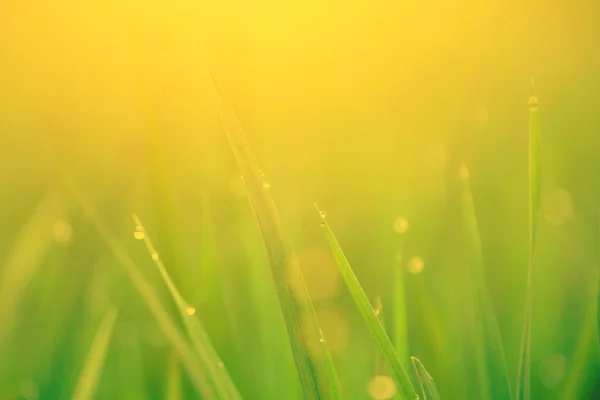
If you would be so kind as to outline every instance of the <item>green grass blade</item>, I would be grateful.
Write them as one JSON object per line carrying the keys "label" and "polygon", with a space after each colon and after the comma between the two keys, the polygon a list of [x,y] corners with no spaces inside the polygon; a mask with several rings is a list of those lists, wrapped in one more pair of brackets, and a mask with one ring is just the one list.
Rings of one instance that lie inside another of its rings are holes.
{"label": "green grass blade", "polygon": [[326,220],[324,212],[319,210],[318,206],[315,205],[321,217],[321,224],[324,229],[326,238],[329,244],[340,271],[355,302],[391,372],[396,382],[401,389],[404,397],[412,399],[418,397],[412,384],[398,357],[390,340],[379,320],[367,296],[361,286],[351,267]]}
{"label": "green grass blade", "polygon": [[530,400],[531,362],[531,328],[533,267],[538,224],[538,217],[540,201],[541,177],[541,143],[538,112],[539,103],[537,98],[533,92],[529,100],[530,117],[529,128],[529,254],[528,277],[524,322],[517,380],[517,399]]}
{"label": "green grass blade", "polygon": [[0,273],[0,322],[0,347],[2,347],[4,340],[13,326],[18,310],[21,299],[27,289],[28,285],[35,275],[47,251],[52,243],[52,228],[56,221],[63,217],[65,213],[64,200],[61,196],[55,193],[50,193],[45,197],[22,230],[14,243],[13,247]]}
{"label": "green grass blade", "polygon": [[[406,366],[408,364],[409,356],[407,317],[405,283],[404,252],[404,244],[405,230],[400,235],[400,250],[399,257],[396,262],[394,285],[394,344],[396,353],[402,364]],[[408,227],[408,221],[404,224]]]}
{"label": "green grass blade", "polygon": [[241,397],[238,391],[225,368],[223,363],[212,345],[205,329],[195,315],[196,311],[195,307],[186,302],[174,283],[144,227],[141,221],[137,215],[133,215],[133,219],[136,226],[136,231],[144,241],[148,251],[176,304],[192,343],[193,348],[202,361],[215,388],[219,397],[223,399],[240,400]]}
{"label": "green grass blade", "polygon": [[420,384],[420,386],[423,396],[423,400],[440,400],[440,396],[437,388],[435,382],[422,363],[419,359],[415,357],[411,357],[411,360]]}
{"label": "green grass blade", "polygon": [[[341,391],[334,365],[317,320],[316,314],[295,255],[290,242],[281,222],[278,212],[270,193],[270,185],[264,178],[239,122],[231,107],[227,103],[209,67],[209,73],[216,100],[220,108],[224,129],[245,183],[250,202],[261,233],[280,306],[284,319],[304,399],[341,399]],[[292,282],[300,282],[304,290],[294,291]],[[323,355],[315,354],[314,349],[321,347]]]}
{"label": "green grass blade", "polygon": [[[580,332],[574,352],[572,356],[568,372],[561,393],[560,399],[580,399],[596,384],[597,378],[597,373],[593,371],[592,365],[597,365],[599,360],[599,356],[597,344],[598,342],[597,319],[597,305],[591,300],[586,310],[584,322],[579,330]],[[597,298],[599,289],[598,284],[598,277],[595,276],[596,279],[589,279],[587,283],[586,291],[591,299]]]}
{"label": "green grass blade", "polygon": [[176,325],[163,306],[151,285],[144,277],[137,266],[123,248],[93,207],[82,194],[74,182],[63,175],[68,189],[75,199],[81,206],[89,219],[100,234],[117,260],[122,266],[140,295],[147,305],[162,332],[176,352],[191,379],[193,385],[202,398],[208,400],[219,400],[208,380],[205,372]]}
{"label": "green grass blade", "polygon": [[194,297],[198,303],[199,309],[202,310],[204,305],[212,299],[221,298],[220,287],[217,275],[216,268],[213,229],[211,218],[211,206],[209,196],[203,196],[201,210],[201,242],[199,243],[200,249],[200,264],[198,270],[198,278],[195,282],[198,288],[191,288],[195,293]]}
{"label": "green grass blade", "polygon": [[474,343],[478,378],[481,399],[511,399],[512,397],[505,352],[495,312],[488,294],[483,262],[482,247],[469,179],[469,170],[463,165],[458,173],[461,180],[461,196],[462,218],[469,258],[469,268],[471,295],[471,300],[473,308],[474,326],[473,338]]}
{"label": "green grass blade", "polygon": [[170,355],[168,363],[167,378],[167,387],[166,400],[181,400],[182,398],[181,376],[178,358],[174,355]]}
{"label": "green grass blade", "polygon": [[113,330],[114,325],[118,314],[117,308],[113,307],[107,311],[98,329],[90,349],[84,368],[81,373],[72,398],[75,400],[85,400],[93,398],[101,375]]}

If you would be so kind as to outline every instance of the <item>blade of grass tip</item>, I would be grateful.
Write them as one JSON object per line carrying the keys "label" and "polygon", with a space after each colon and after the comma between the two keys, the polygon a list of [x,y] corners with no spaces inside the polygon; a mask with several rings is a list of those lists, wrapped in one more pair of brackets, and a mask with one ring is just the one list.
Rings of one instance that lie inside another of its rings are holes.
{"label": "blade of grass tip", "polygon": [[[245,183],[249,199],[262,236],[273,280],[286,327],[304,399],[341,399],[341,389],[330,353],[317,320],[316,314],[293,249],[281,222],[278,212],[270,193],[270,183],[265,180],[236,115],[226,101],[207,62],[207,70],[212,86],[216,102],[220,106],[221,118],[225,132]],[[302,289],[301,291],[294,291],[293,287],[297,282]],[[320,348],[323,356],[314,353],[314,349]]]}
{"label": "blade of grass tip", "polygon": [[529,255],[528,278],[524,322],[519,363],[517,382],[517,399],[530,400],[531,348],[531,328],[533,267],[536,241],[537,237],[538,218],[540,197],[541,169],[541,146],[538,111],[539,107],[539,102],[535,94],[534,82],[532,80],[532,94],[529,100],[530,119],[529,126]]}
{"label": "blade of grass tip", "polygon": [[134,214],[133,219],[136,226],[136,232],[144,242],[148,251],[176,304],[192,343],[192,346],[204,364],[209,376],[215,387],[220,398],[236,400],[240,400],[241,397],[218,354],[212,345],[206,331],[199,320],[195,318],[196,310],[194,306],[187,303],[175,285],[143,225],[139,217]]}
{"label": "blade of grass tip", "polygon": [[154,317],[159,327],[178,355],[180,360],[186,369],[195,388],[202,397],[208,400],[219,400],[212,387],[207,380],[205,372],[201,367],[198,359],[194,355],[188,344],[163,306],[151,285],[144,277],[137,266],[123,248],[91,204],[79,190],[76,184],[66,174],[61,174],[67,189],[83,209],[87,217],[102,237],[117,260],[123,267]]}
{"label": "blade of grass tip", "polygon": [[98,329],[91,346],[88,355],[85,365],[80,375],[72,398],[75,400],[85,400],[94,398],[95,393],[103,368],[114,326],[119,311],[114,306],[107,311]]}
{"label": "blade of grass tip", "polygon": [[410,399],[419,398],[406,372],[396,354],[393,346],[380,322],[369,300],[352,269],[327,222],[325,212],[320,210],[315,203],[315,206],[321,218],[321,225],[324,229],[326,238],[329,244],[340,271],[353,298],[374,339],[396,382],[401,389],[405,397]]}
{"label": "blade of grass tip", "polygon": [[409,358],[408,332],[407,321],[405,282],[404,255],[405,248],[404,240],[408,226],[408,221],[404,218],[400,218],[397,231],[400,235],[400,251],[398,255],[397,264],[395,270],[394,295],[395,304],[394,313],[394,344],[397,355],[403,365],[407,366]]}
{"label": "blade of grass tip", "polygon": [[419,381],[420,386],[423,396],[423,400],[440,400],[440,396],[437,388],[435,382],[422,363],[419,359],[415,357],[410,357],[417,376]]}
{"label": "blade of grass tip", "polygon": [[182,398],[181,376],[178,358],[172,354],[169,358],[168,364],[167,379],[167,387],[166,400],[181,400]]}
{"label": "blade of grass tip", "polygon": [[21,299],[29,283],[35,275],[45,255],[52,243],[52,229],[55,223],[65,216],[65,200],[58,193],[49,193],[42,201],[21,231],[16,240],[0,275],[0,325],[0,349],[14,322]]}
{"label": "blade of grass tip", "polygon": [[459,169],[459,177],[461,181],[461,199],[463,226],[468,247],[471,296],[474,318],[474,330],[473,337],[475,349],[478,378],[481,399],[490,399],[494,398],[511,399],[512,397],[505,353],[495,312],[488,294],[484,268],[481,242],[469,179],[469,170],[465,164]]}

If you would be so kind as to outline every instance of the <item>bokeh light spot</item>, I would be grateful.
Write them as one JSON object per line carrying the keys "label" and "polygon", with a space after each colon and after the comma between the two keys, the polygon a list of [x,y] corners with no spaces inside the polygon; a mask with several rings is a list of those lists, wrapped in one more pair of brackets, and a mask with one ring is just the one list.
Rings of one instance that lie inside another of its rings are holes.
{"label": "bokeh light spot", "polygon": [[415,274],[419,274],[423,271],[424,267],[424,261],[419,257],[413,257],[408,260],[407,268],[410,273]]}
{"label": "bokeh light spot", "polygon": [[375,375],[370,381],[367,388],[367,392],[372,399],[379,400],[387,400],[392,398],[396,395],[397,391],[395,383],[393,379],[388,376],[382,375]]}

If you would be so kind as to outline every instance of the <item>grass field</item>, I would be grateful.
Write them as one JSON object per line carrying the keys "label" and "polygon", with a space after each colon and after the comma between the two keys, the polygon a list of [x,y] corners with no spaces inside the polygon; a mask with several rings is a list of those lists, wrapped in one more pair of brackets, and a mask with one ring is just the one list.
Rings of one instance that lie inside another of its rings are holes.
{"label": "grass field", "polygon": [[386,399],[577,400],[600,399],[600,162],[600,115],[597,110],[600,81],[598,5],[524,4],[427,1],[423,4],[395,2],[175,2],[78,2],[62,0],[44,6],[26,1],[0,4],[0,399],[204,399],[208,400],[289,399]]}

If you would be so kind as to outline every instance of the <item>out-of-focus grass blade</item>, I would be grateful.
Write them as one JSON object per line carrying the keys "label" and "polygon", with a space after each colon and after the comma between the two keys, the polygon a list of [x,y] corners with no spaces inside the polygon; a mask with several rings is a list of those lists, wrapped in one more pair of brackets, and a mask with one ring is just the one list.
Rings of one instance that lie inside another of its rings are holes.
{"label": "out-of-focus grass blade", "polygon": [[174,354],[169,357],[167,376],[167,389],[166,400],[181,400],[182,398],[181,376],[178,358]]}
{"label": "out-of-focus grass blade", "polygon": [[27,223],[22,229],[7,260],[0,273],[0,348],[13,325],[20,301],[29,283],[34,276],[45,254],[52,242],[52,229],[57,220],[64,216],[65,210],[64,198],[56,193],[49,193],[38,207]]}
{"label": "out-of-focus grass blade", "polygon": [[393,324],[394,322],[394,344],[397,355],[403,365],[408,365],[409,353],[407,317],[406,302],[405,279],[404,256],[404,239],[408,225],[407,219],[403,219],[405,228],[400,234],[400,250],[399,257],[396,261],[394,288],[394,297],[395,303]]}
{"label": "out-of-focus grass blade", "polygon": [[[246,138],[241,126],[233,110],[227,103],[209,67],[208,72],[211,79],[216,101],[220,108],[223,125],[229,142],[246,185],[247,192],[263,239],[274,283],[285,322],[304,399],[341,399],[341,391],[329,350],[322,335],[311,300],[290,242],[280,220],[278,212],[270,193],[270,183],[265,180]],[[294,292],[292,282],[299,282],[304,290]],[[315,354],[311,350],[321,346],[323,355]]]}
{"label": "out-of-focus grass blade", "polygon": [[113,307],[107,311],[95,336],[93,341],[84,367],[81,373],[72,398],[75,400],[85,400],[94,398],[95,391],[99,382],[114,326],[118,313],[117,309]]}
{"label": "out-of-focus grass blade", "polygon": [[598,227],[597,234],[597,248],[598,246],[597,253],[598,272],[597,287],[596,286],[597,293],[596,300],[597,304],[596,308],[597,314],[597,323],[598,345],[600,346],[600,209],[597,215],[597,223]]}
{"label": "out-of-focus grass blade", "polygon": [[435,382],[422,363],[419,359],[415,357],[411,357],[411,360],[420,384],[421,389],[423,396],[423,400],[440,400],[440,396],[437,388]]}
{"label": "out-of-focus grass blade", "polygon": [[[585,322],[582,327],[577,345],[571,360],[567,376],[566,375],[561,397],[556,397],[562,399],[582,399],[587,392],[589,392],[591,386],[597,384],[597,373],[591,368],[594,364],[598,365],[599,357],[597,344],[598,342],[598,333],[596,324],[597,312],[596,305],[590,302],[591,305],[587,307],[585,318]],[[586,292],[589,293],[590,298],[594,298],[598,296],[598,279],[595,280],[591,279],[587,282]],[[591,380],[589,376],[593,376]]]}
{"label": "out-of-focus grass blade", "polygon": [[390,340],[380,322],[367,296],[361,286],[327,222],[325,213],[315,204],[321,218],[321,224],[324,229],[327,240],[333,253],[340,271],[357,306],[369,329],[396,382],[399,386],[405,397],[412,399],[418,397],[412,384],[398,357]]}
{"label": "out-of-focus grass blade", "polygon": [[461,200],[463,228],[465,232],[465,237],[468,248],[471,297],[471,302],[473,306],[474,322],[474,332],[473,337],[475,350],[476,366],[479,382],[480,396],[481,400],[490,399],[512,399],[505,353],[494,309],[488,294],[484,270],[481,242],[469,179],[469,170],[464,164],[459,171],[459,175],[461,182]]}
{"label": "out-of-focus grass blade", "polygon": [[202,197],[201,230],[200,257],[200,264],[198,270],[198,278],[195,282],[200,287],[191,289],[195,291],[195,297],[198,302],[199,309],[201,310],[204,303],[216,298],[221,298],[220,287],[217,277],[216,269],[214,244],[213,229],[211,221],[211,205],[208,196]]}
{"label": "out-of-focus grass blade", "polygon": [[525,312],[517,381],[517,399],[530,400],[531,360],[531,325],[532,303],[532,286],[534,258],[537,235],[539,206],[540,202],[541,174],[541,143],[538,112],[539,106],[539,102],[532,87],[532,95],[529,100],[530,117],[529,128],[529,254],[528,279]]}
{"label": "out-of-focus grass blade", "polygon": [[222,362],[211,343],[209,338],[204,328],[195,315],[196,311],[195,307],[186,302],[169,275],[160,257],[144,227],[141,221],[137,215],[133,215],[133,219],[136,226],[136,232],[143,240],[151,257],[158,269],[175,302],[183,320],[194,349],[204,365],[220,399],[225,399],[240,400],[241,396],[230,377]]}
{"label": "out-of-focus grass blade", "polygon": [[89,219],[101,235],[118,261],[123,267],[151,312],[164,335],[173,347],[188,373],[195,388],[204,399],[211,400],[219,400],[213,388],[209,383],[197,357],[195,357],[186,340],[181,334],[170,316],[161,303],[149,282],[145,278],[136,265],[119,243],[103,220],[97,215],[96,211],[79,190],[75,183],[63,175],[68,189],[81,206]]}

